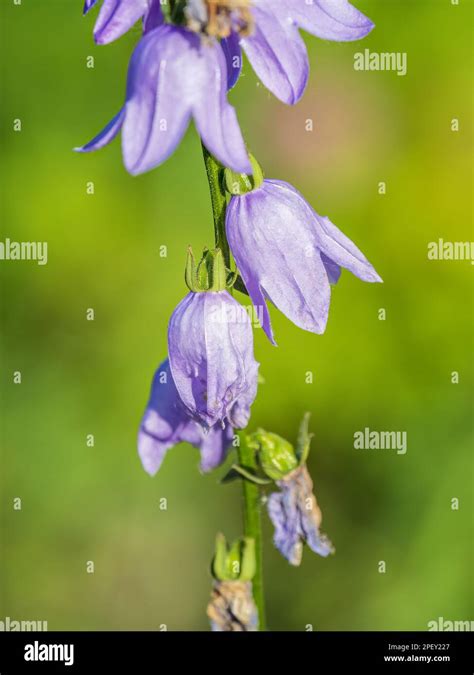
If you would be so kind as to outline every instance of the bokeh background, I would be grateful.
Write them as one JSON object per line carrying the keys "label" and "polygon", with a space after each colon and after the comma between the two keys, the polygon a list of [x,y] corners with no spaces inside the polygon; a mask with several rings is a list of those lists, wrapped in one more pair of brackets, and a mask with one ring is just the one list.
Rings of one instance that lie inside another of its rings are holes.
{"label": "bokeh background", "polygon": [[[429,261],[428,241],[471,241],[472,135],[471,25],[473,2],[464,0],[454,7],[449,0],[360,0],[355,4],[375,21],[377,29],[361,43],[337,44],[306,36],[312,74],[304,100],[295,108],[284,107],[259,84],[247,62],[239,85],[231,95],[249,144],[270,177],[286,179],[302,191],[320,214],[327,215],[362,248],[384,279],[384,285],[367,285],[345,272],[333,294],[329,326],[324,337],[302,332],[272,310],[279,348],[271,348],[260,329],[256,330],[256,352],[265,380],[253,409],[251,428],[262,426],[293,439],[303,412],[311,410],[314,439],[310,463],[326,531],[336,545],[337,555],[324,561],[306,550],[301,569],[291,569],[273,548],[270,523],[265,521],[265,568],[269,626],[275,630],[393,630],[426,630],[431,619],[472,620],[472,265],[467,261]],[[142,471],[134,441],[154,370],[166,354],[167,319],[186,291],[182,276],[186,247],[213,244],[210,204],[197,135],[192,127],[176,153],[163,167],[134,179],[123,169],[119,142],[93,155],[79,156],[70,149],[89,140],[122,105],[128,57],[139,37],[139,28],[108,47],[95,47],[91,36],[96,11],[82,19],[80,0],[23,0],[21,5],[1,0],[2,50],[1,98],[2,168],[1,240],[48,241],[49,264],[1,261],[2,317],[2,416],[0,618],[48,620],[49,629],[100,630],[140,629],[207,630],[205,611],[211,584],[208,568],[217,530],[232,538],[241,534],[239,484],[218,485],[224,470],[201,478],[196,449],[183,445],[170,452],[154,480]],[[354,53],[363,50],[408,52],[408,74],[354,71]],[[353,449],[353,432],[364,429],[407,431],[408,453]],[[13,119],[22,119],[22,132],[13,132]],[[460,132],[451,132],[451,119],[459,118]],[[380,181],[387,182],[386,196],[377,194]],[[15,370],[22,373],[22,385],[12,383]],[[86,573],[87,560],[95,562],[95,574]],[[95,309],[95,321],[86,321],[87,308]],[[22,510],[12,509],[15,497],[22,498]],[[94,434],[95,447],[86,446],[86,435]],[[314,384],[305,384],[307,371],[314,372]],[[314,132],[304,130],[307,119],[314,120]],[[88,181],[94,182],[95,195],[85,192]],[[87,57],[94,56],[95,68],[86,68]],[[159,257],[162,245],[168,246],[168,258]],[[451,508],[452,498],[459,498],[459,511]],[[379,561],[386,562],[386,574],[379,573]]]}

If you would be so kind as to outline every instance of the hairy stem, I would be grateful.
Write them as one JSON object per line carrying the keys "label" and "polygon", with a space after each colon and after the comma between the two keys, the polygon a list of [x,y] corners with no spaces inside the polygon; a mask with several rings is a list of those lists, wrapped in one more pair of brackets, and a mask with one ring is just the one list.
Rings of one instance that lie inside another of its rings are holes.
{"label": "hairy stem", "polygon": [[[255,540],[256,558],[256,573],[252,581],[254,599],[256,604],[259,616],[259,631],[265,631],[265,614],[263,580],[261,498],[259,486],[244,478],[242,482],[243,490],[243,508],[244,536]],[[230,250],[226,235],[225,226],[226,209],[227,205],[225,193],[222,186],[222,179],[223,167],[212,155],[203,144],[202,146],[204,159],[210,191],[214,223],[215,239],[215,245],[221,249],[227,269],[231,269],[231,257]],[[240,435],[239,463],[244,470],[254,474],[257,468],[254,451],[248,447],[242,434]]]}
{"label": "hairy stem", "polygon": [[226,267],[230,270],[231,266],[231,259],[230,250],[225,231],[226,201],[226,196],[222,186],[223,168],[221,164],[216,160],[203,144],[202,147],[206,171],[211,195],[211,199],[214,222],[215,244],[222,251]]}

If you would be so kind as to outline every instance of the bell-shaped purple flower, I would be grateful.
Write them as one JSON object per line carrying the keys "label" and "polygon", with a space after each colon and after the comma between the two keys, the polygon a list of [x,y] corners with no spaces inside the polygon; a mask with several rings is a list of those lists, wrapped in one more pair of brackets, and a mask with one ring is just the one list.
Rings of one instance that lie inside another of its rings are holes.
{"label": "bell-shaped purple flower", "polygon": [[157,370],[154,377],[149,401],[138,433],[138,452],[145,470],[152,476],[158,471],[168,450],[181,442],[188,442],[200,450],[201,454],[201,470],[207,472],[219,466],[225,459],[233,438],[233,428],[228,424],[218,425],[208,430],[204,430],[201,425],[192,418],[180,399],[169,367],[169,362],[167,358]]}
{"label": "bell-shaped purple flower", "polygon": [[[299,32],[300,28],[320,38],[335,41],[352,41],[365,37],[374,27],[372,22],[346,0],[261,0],[245,1],[233,7],[225,2],[213,2],[211,19],[210,3],[203,0],[188,0],[185,10],[185,24],[188,29],[204,36],[207,43],[216,42],[215,37],[219,37],[228,61],[229,71],[229,86],[233,86],[239,75],[242,60],[241,51],[242,47],[258,77],[273,94],[285,103],[294,104],[301,98],[308,80],[309,68],[306,46]],[[121,36],[143,16],[146,30],[164,21],[158,0],[104,0],[94,31],[95,41],[101,45],[110,42]],[[86,0],[84,10],[85,14],[95,4],[97,0]]]}
{"label": "bell-shaped purple flower", "polygon": [[275,343],[266,301],[267,298],[294,323],[300,328],[319,334],[324,332],[327,324],[331,293],[330,285],[338,280],[342,266],[363,280],[369,282],[381,282],[379,275],[361,252],[328,218],[319,216],[296,189],[284,182],[275,180],[264,180],[260,187],[245,194],[232,197],[227,212],[226,227],[228,240],[242,277],[251,298],[263,319],[263,327],[270,340]]}
{"label": "bell-shaped purple flower", "polygon": [[150,170],[165,161],[173,152],[181,140],[192,117],[207,149],[224,165],[240,172],[251,173],[251,167],[234,108],[227,102],[227,63],[223,50],[217,42],[203,42],[197,34],[175,26],[163,25],[148,32],[140,41],[131,59],[128,75],[126,102],[122,109],[97,137],[77,151],[88,152],[105,147],[122,129],[122,147],[125,166],[130,173],[134,175]]}
{"label": "bell-shaped purple flower", "polygon": [[170,320],[168,334],[168,348],[171,371],[180,397],[190,414],[208,428],[227,421],[231,426],[242,428],[248,424],[251,406],[257,394],[258,366],[253,353],[253,335],[250,319],[244,308],[226,291],[213,292],[190,292],[176,308]]}
{"label": "bell-shaped purple flower", "polygon": [[268,499],[267,506],[269,515],[275,528],[274,539],[275,546],[291,565],[299,566],[302,558],[304,542],[316,553],[324,557],[334,552],[334,548],[326,536],[320,533],[322,515],[313,492],[313,484],[305,463],[282,479],[276,482],[281,491],[272,493]]}

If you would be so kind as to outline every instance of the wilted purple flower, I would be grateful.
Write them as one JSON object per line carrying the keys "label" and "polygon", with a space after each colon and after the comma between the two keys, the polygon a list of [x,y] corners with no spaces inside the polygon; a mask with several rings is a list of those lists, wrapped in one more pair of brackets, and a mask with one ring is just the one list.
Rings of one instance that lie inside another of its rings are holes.
{"label": "wilted purple flower", "polygon": [[193,116],[199,133],[208,150],[224,165],[240,172],[251,173],[251,167],[234,108],[227,101],[227,64],[223,49],[216,43],[206,44],[195,34],[185,29],[169,25],[162,25],[148,32],[140,41],[134,52],[129,66],[126,100],[124,107],[96,138],[77,150],[81,152],[90,152],[104,147],[122,130],[122,147],[125,166],[134,175],[142,173],[161,164],[171,155],[182,138]]}
{"label": "wilted purple flower", "polygon": [[246,287],[254,304],[263,313],[263,327],[270,340],[274,342],[269,313],[266,304],[267,298],[300,328],[320,334],[324,332],[327,323],[330,300],[330,283],[336,283],[344,266],[360,279],[369,282],[382,282],[381,278],[361,252],[328,218],[319,216],[296,189],[283,181],[265,180],[260,187],[246,194],[232,197],[227,211],[226,230],[231,249]]}
{"label": "wilted purple flower", "polygon": [[233,428],[228,424],[215,426],[208,430],[203,430],[202,426],[190,417],[189,413],[180,399],[169,367],[169,362],[167,358],[157,370],[154,377],[149,401],[138,433],[138,452],[145,470],[153,476],[159,469],[166,453],[169,449],[181,442],[188,442],[201,451],[201,468],[205,473],[217,467],[224,461],[233,437]]}
{"label": "wilted purple flower", "polygon": [[212,632],[253,632],[258,630],[258,612],[252,594],[252,581],[215,581],[210,601],[206,611],[211,623]]}
{"label": "wilted purple flower", "polygon": [[193,417],[209,427],[227,420],[232,426],[243,428],[248,424],[250,409],[257,392],[258,365],[253,356],[253,335],[250,320],[244,308],[226,291],[215,292],[189,293],[174,311],[169,324],[168,337],[169,358],[172,375],[181,399]]}
{"label": "wilted purple flower", "polygon": [[275,528],[274,539],[275,545],[282,555],[293,565],[297,566],[301,563],[304,541],[315,552],[324,557],[334,552],[331,542],[319,530],[322,518],[321,512],[313,492],[313,484],[305,464],[303,464],[280,480],[275,481],[281,491],[273,493],[269,497],[267,506],[269,515]]}
{"label": "wilted purple flower", "polygon": [[[130,29],[139,19],[143,18],[145,31],[162,24],[164,20],[163,14],[161,9],[160,0],[104,0],[94,28],[94,38],[97,44],[106,44],[115,40],[120,37]],[[84,15],[96,4],[98,0],[85,0],[84,9]]]}

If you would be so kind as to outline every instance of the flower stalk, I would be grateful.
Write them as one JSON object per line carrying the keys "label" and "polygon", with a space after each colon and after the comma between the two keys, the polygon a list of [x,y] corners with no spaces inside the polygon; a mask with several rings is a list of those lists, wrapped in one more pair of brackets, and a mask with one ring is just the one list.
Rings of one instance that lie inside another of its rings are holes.
{"label": "flower stalk", "polygon": [[[252,538],[255,543],[255,573],[253,579],[253,595],[259,617],[259,631],[266,631],[265,607],[263,577],[263,553],[262,530],[262,518],[261,509],[262,503],[260,487],[253,481],[242,479],[243,491],[243,510],[244,534],[246,538]],[[238,450],[239,464],[246,471],[253,473],[258,469],[254,450],[248,446],[243,434],[240,434],[240,445]]]}
{"label": "flower stalk", "polygon": [[[263,580],[261,500],[260,487],[252,481],[242,478],[243,492],[243,510],[244,538],[254,539],[255,547],[256,569],[252,584],[254,600],[257,607],[259,618],[259,631],[265,631],[265,610]],[[226,266],[230,271],[231,263],[231,256],[225,227],[227,203],[226,194],[223,188],[224,171],[221,165],[202,143],[203,156],[210,190],[215,234],[215,246],[222,251]],[[243,435],[241,435],[238,453],[239,464],[246,472],[255,473],[257,466],[254,450],[247,445]]]}
{"label": "flower stalk", "polygon": [[215,246],[222,251],[226,268],[230,270],[231,266],[231,257],[230,250],[226,235],[225,226],[227,201],[225,192],[223,188],[223,176],[224,170],[222,166],[208,150],[202,142],[202,148],[207,177],[209,185],[214,223]]}

